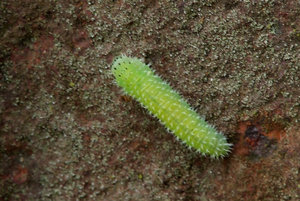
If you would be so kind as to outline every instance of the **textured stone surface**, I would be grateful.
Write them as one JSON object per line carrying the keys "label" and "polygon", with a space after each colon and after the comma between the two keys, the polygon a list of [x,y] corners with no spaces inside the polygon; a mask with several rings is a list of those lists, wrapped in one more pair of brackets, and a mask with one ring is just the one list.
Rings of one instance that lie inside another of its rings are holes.
{"label": "textured stone surface", "polygon": [[[299,183],[300,151],[299,110],[300,96],[299,88],[300,2],[296,0],[234,1],[221,0],[195,1],[136,1],[119,0],[115,1],[51,1],[31,0],[15,1],[1,0],[0,5],[0,76],[0,198],[4,200],[184,200],[299,200],[300,188]],[[163,126],[135,101],[124,95],[114,83],[110,68],[113,58],[123,53],[144,59],[165,80],[184,97],[199,114],[227,136],[235,146],[231,155],[224,160],[212,161],[188,149],[167,132]]]}

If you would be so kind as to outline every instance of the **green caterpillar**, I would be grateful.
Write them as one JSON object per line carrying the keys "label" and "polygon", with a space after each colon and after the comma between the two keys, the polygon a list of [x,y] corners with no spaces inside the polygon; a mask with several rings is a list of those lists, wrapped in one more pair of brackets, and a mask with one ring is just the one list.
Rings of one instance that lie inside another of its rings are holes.
{"label": "green caterpillar", "polygon": [[207,154],[214,158],[224,157],[231,150],[231,144],[227,143],[225,136],[218,132],[211,126],[204,121],[190,106],[186,101],[165,82],[150,69],[148,65],[145,64],[138,59],[125,56],[120,56],[112,63],[112,72],[116,79],[117,84],[124,89],[125,92],[137,100],[155,116],[170,130],[190,148],[194,148],[197,152],[201,152],[204,156]]}

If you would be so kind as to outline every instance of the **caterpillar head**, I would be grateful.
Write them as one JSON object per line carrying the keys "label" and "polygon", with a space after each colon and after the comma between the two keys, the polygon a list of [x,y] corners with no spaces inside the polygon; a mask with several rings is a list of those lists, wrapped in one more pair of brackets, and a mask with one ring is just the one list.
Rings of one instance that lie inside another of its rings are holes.
{"label": "caterpillar head", "polygon": [[138,82],[139,76],[136,75],[141,75],[147,73],[152,73],[148,66],[143,63],[143,62],[136,58],[130,58],[126,56],[123,55],[115,59],[112,66],[112,72],[115,77],[118,84],[119,85],[123,87],[130,83],[134,83]]}

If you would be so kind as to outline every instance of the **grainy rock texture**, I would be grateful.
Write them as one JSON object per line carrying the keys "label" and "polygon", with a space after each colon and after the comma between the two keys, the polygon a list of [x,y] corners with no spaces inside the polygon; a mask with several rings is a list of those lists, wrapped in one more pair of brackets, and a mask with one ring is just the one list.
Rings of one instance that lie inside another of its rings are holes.
{"label": "grainy rock texture", "polygon": [[[25,0],[19,1],[1,0],[0,5],[0,163],[0,200],[105,200],[110,201],[147,200],[198,200],[202,201],[227,200],[300,200],[300,131],[299,127],[300,117],[300,0],[265,0],[261,1],[249,0],[234,1],[230,0],[185,1],[155,0],[115,0],[75,0],[59,1]],[[230,156],[223,160],[210,160],[188,149],[167,132],[163,126],[135,101],[124,95],[114,82],[110,69],[113,58],[125,54],[141,58],[152,65],[153,69],[167,81],[211,124],[224,133],[235,146]]]}

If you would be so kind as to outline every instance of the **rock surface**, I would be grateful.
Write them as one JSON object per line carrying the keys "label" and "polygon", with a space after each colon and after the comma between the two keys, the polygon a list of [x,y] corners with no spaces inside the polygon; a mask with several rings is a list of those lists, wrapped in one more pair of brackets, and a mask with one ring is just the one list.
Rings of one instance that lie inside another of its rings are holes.
{"label": "rock surface", "polygon": [[[110,200],[114,201],[139,200],[186,200],[212,201],[217,200],[300,200],[300,128],[300,70],[300,2],[296,0],[278,1],[273,0],[257,1],[253,0],[243,1],[215,0],[199,1],[139,0],[127,1],[123,0],[107,1],[84,0],[54,1],[29,0],[17,1],[1,0],[0,5],[0,117],[0,200]],[[213,160],[203,157],[184,146],[165,130],[163,126],[135,101],[124,95],[114,82],[110,69],[113,58],[121,54],[142,58],[180,93],[205,119],[228,137],[234,148],[230,156],[222,160]]]}

